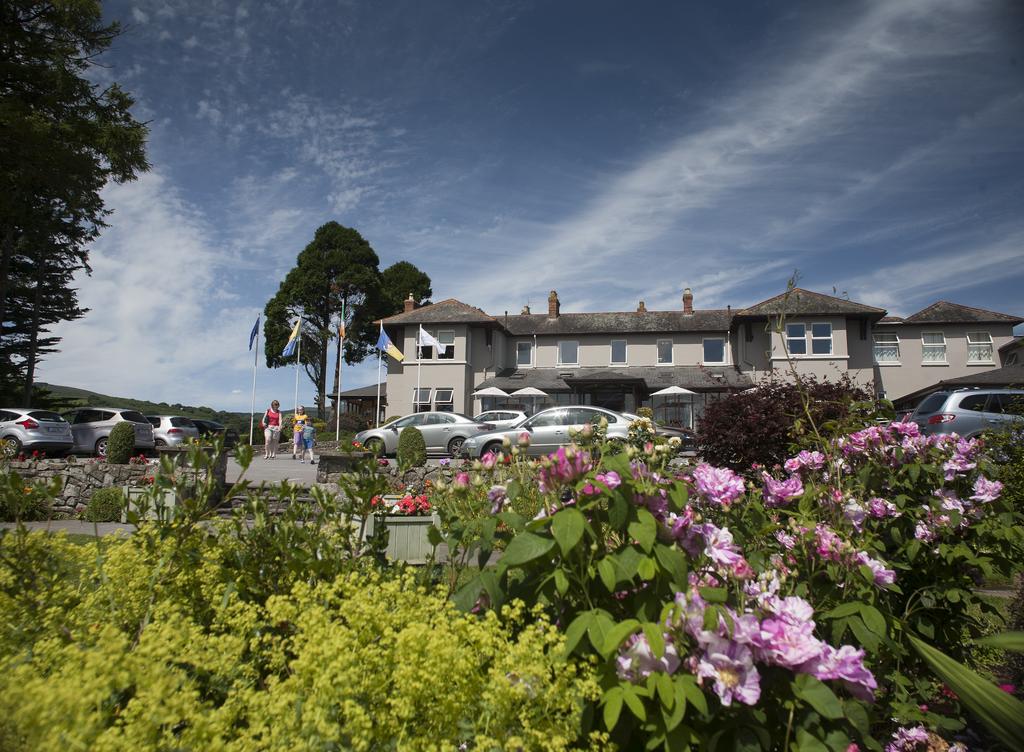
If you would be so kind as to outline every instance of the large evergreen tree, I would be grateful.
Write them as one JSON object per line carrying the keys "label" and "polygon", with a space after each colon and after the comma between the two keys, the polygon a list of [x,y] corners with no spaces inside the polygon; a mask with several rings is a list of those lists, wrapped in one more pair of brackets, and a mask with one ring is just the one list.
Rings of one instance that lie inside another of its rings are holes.
{"label": "large evergreen tree", "polygon": [[40,355],[55,348],[58,340],[47,333],[46,326],[83,315],[71,284],[75,272],[88,269],[88,246],[102,230],[107,212],[99,192],[109,180],[128,181],[149,167],[145,157],[146,126],[131,117],[132,98],[115,84],[101,87],[86,78],[88,69],[119,33],[118,24],[105,24],[97,0],[5,0],[0,3],[0,354],[0,393],[5,401],[32,400],[31,379]]}
{"label": "large evergreen tree", "polygon": [[[266,363],[272,368],[294,365],[297,353],[286,358],[282,354],[296,317],[303,315],[301,364],[317,390],[317,408],[319,417],[326,417],[328,367],[328,358],[331,341],[337,338],[337,323],[342,309],[346,311],[345,361],[351,364],[363,360],[372,350],[378,335],[374,321],[396,312],[392,299],[386,291],[378,257],[370,245],[357,231],[330,221],[316,230],[314,238],[298,256],[296,265],[287,275],[265,309]],[[411,264],[404,275],[421,283],[414,295],[422,289],[422,281],[426,280],[426,295],[430,294],[430,279]],[[334,385],[336,389],[339,365],[335,366]]]}

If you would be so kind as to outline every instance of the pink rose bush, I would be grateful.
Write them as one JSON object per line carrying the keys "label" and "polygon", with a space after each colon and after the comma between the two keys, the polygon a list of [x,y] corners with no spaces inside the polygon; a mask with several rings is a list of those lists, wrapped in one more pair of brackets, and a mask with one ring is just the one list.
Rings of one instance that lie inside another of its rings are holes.
{"label": "pink rose bush", "polygon": [[[545,610],[564,632],[568,654],[602,666],[604,694],[595,709],[594,724],[622,748],[665,745],[682,738],[693,748],[738,746],[749,730],[766,750],[813,738],[827,748],[880,749],[888,742],[910,749],[917,732],[897,732],[893,720],[907,729],[945,728],[935,711],[957,701],[926,694],[931,675],[906,638],[912,634],[961,661],[970,659],[970,638],[978,635],[976,580],[984,574],[1009,574],[1024,550],[1020,514],[1005,505],[1003,484],[992,477],[983,441],[921,435],[915,423],[871,426],[797,453],[772,468],[758,466],[751,478],[705,463],[675,468],[660,451],[632,448],[618,453],[590,445],[565,447],[535,464],[534,482],[544,504],[533,520],[509,511],[519,484],[490,477],[487,509],[501,521],[491,546],[504,550],[500,560],[457,593],[455,602],[468,605],[518,598]],[[483,466],[483,474],[505,471]]]}

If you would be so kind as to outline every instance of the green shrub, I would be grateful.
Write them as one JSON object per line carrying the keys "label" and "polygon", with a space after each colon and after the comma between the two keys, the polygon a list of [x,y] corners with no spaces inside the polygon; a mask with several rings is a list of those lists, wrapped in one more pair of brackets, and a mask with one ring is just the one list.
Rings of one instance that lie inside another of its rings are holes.
{"label": "green shrub", "polygon": [[125,499],[123,490],[118,487],[109,487],[96,490],[89,499],[82,517],[91,522],[120,522]]}
{"label": "green shrub", "polygon": [[399,467],[404,470],[414,467],[423,467],[426,462],[426,447],[424,439],[420,431],[413,426],[407,426],[400,432],[397,454]]}
{"label": "green shrub", "polygon": [[106,462],[113,464],[127,464],[134,452],[135,446],[135,436],[133,423],[127,421],[123,421],[115,425],[110,434],[107,445]]}

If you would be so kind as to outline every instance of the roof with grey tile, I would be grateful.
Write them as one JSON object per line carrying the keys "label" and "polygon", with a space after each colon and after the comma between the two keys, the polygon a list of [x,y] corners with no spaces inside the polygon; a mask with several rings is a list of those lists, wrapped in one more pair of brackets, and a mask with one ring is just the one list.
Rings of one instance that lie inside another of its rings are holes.
{"label": "roof with grey tile", "polygon": [[403,312],[383,319],[384,325],[425,324],[474,323],[495,325],[498,321],[480,309],[452,298],[417,308],[409,312]]}
{"label": "roof with grey tile", "polygon": [[821,315],[830,316],[859,316],[880,319],[886,315],[886,310],[854,302],[847,299],[806,290],[802,288],[793,289],[744,309],[735,311],[736,318],[758,318],[782,314],[789,316]]}
{"label": "roof with grey tile", "polygon": [[611,312],[583,313],[563,313],[555,318],[550,318],[545,314],[519,314],[497,319],[514,336],[535,335],[551,335],[629,333],[655,333],[692,331],[727,332],[731,322],[731,312],[726,309],[706,309],[687,314],[677,311]]}
{"label": "roof with grey tile", "polygon": [[1003,323],[1013,325],[1024,323],[1024,319],[1016,316],[958,304],[946,301],[939,301],[904,319],[904,323],[911,324],[946,324],[969,323]]}
{"label": "roof with grey tile", "polygon": [[1024,336],[1019,336],[1014,338],[999,348],[999,352],[1008,352],[1019,347],[1024,347]]}
{"label": "roof with grey tile", "polygon": [[[352,399],[372,397],[376,399],[378,386],[377,384],[372,384],[367,386],[355,388],[346,391],[342,391],[340,395],[342,399]],[[380,393],[382,397],[386,397],[387,388],[385,382],[381,382],[380,387]]]}
{"label": "roof with grey tile", "polygon": [[563,369],[554,368],[508,369],[478,384],[476,388],[497,387],[509,392],[529,386],[546,391],[570,391],[574,386],[584,383],[635,383],[653,392],[671,385],[702,391],[716,391],[745,389],[753,385],[750,377],[732,367],[666,366],[648,367],[612,368],[585,368]]}

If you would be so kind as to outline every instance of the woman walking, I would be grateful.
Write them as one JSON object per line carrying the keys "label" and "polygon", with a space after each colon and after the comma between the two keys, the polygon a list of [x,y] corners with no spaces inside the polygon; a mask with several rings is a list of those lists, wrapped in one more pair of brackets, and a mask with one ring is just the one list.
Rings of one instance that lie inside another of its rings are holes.
{"label": "woman walking", "polygon": [[280,405],[277,400],[273,400],[269,408],[262,417],[260,423],[260,427],[264,429],[265,446],[264,453],[264,459],[270,459],[275,458],[280,438],[281,430],[281,418]]}
{"label": "woman walking", "polygon": [[312,422],[310,416],[306,414],[303,405],[298,405],[292,419],[293,437],[293,460],[299,455],[304,457],[305,444],[303,437],[303,429]]}

